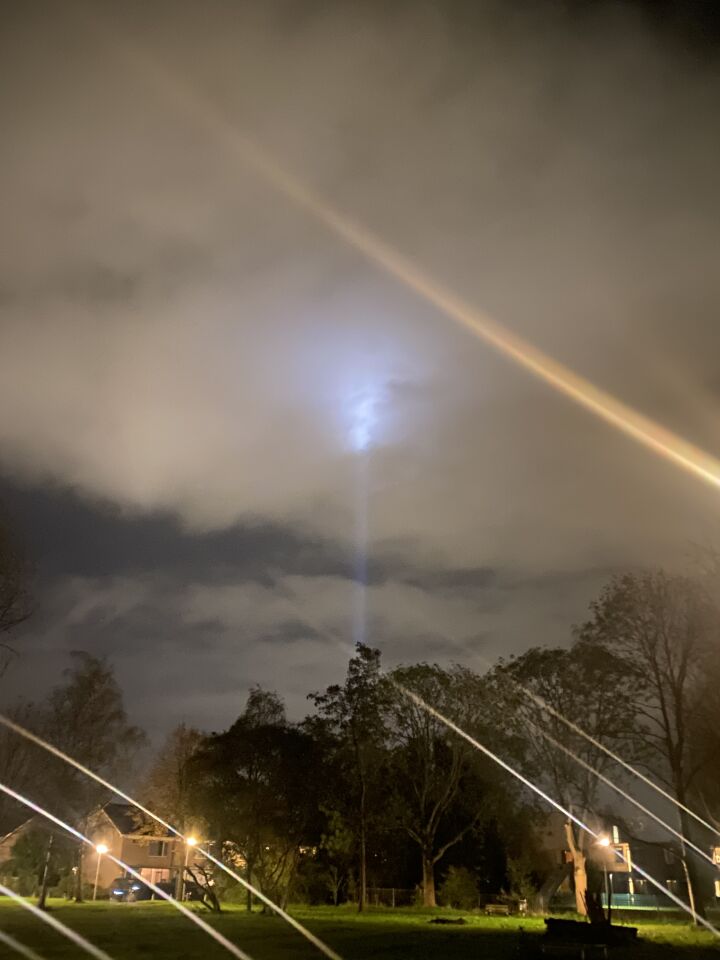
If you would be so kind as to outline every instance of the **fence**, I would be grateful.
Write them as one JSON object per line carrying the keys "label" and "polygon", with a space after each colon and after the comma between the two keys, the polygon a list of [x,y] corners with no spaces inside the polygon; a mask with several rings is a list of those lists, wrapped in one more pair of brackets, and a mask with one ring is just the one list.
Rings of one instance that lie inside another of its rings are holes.
{"label": "fence", "polygon": [[394,907],[409,906],[414,904],[416,900],[416,893],[415,889],[398,888],[387,888],[371,887],[366,891],[369,905]]}
{"label": "fence", "polygon": [[[653,910],[657,911],[678,910],[678,906],[668,898],[661,898],[656,895],[646,894],[612,893],[611,900],[611,908],[621,910]],[[602,895],[602,905],[606,906],[606,897],[604,893]]]}

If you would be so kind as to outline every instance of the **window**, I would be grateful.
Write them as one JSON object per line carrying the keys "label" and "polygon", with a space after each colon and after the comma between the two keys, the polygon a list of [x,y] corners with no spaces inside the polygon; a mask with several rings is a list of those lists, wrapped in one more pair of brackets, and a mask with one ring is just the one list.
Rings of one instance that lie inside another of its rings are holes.
{"label": "window", "polygon": [[166,841],[154,841],[149,844],[149,857],[165,857],[168,852],[168,845]]}
{"label": "window", "polygon": [[666,882],[666,886],[668,890],[672,893],[677,893],[678,881],[674,879],[667,879]]}
{"label": "window", "polygon": [[675,856],[672,850],[664,848],[663,852],[664,858],[665,863],[669,865],[673,864],[675,861]]}
{"label": "window", "polygon": [[167,868],[152,868],[144,867],[139,870],[142,879],[150,882],[156,884],[163,882],[168,882],[170,879],[170,870]]}
{"label": "window", "polygon": [[720,879],[716,879],[714,882],[714,886],[715,896],[716,898],[720,898]]}
{"label": "window", "polygon": [[712,848],[712,859],[715,864],[720,864],[720,846],[716,846]]}

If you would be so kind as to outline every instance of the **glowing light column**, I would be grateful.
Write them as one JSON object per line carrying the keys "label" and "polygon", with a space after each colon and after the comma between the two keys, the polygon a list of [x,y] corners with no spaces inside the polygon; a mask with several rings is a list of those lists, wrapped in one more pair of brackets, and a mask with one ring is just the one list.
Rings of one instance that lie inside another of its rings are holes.
{"label": "glowing light column", "polygon": [[369,470],[374,431],[377,425],[378,407],[382,399],[378,390],[367,390],[352,398],[350,413],[351,422],[350,433],[350,445],[355,457],[355,532],[354,593],[352,635],[354,645],[365,642],[367,633],[367,611],[366,592],[368,576],[369,502]]}

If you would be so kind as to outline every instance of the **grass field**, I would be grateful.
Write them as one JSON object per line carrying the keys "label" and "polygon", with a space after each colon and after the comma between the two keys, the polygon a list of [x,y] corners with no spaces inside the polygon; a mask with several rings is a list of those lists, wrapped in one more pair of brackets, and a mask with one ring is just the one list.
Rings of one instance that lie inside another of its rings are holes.
{"label": "grass field", "polygon": [[[490,918],[454,911],[435,911],[444,916],[464,916],[468,923],[463,926],[445,926],[430,924],[433,911],[372,909],[361,917],[350,908],[298,908],[292,913],[347,960],[374,958],[381,960],[491,960],[523,957],[532,938],[539,937],[544,929],[542,919]],[[123,904],[107,903],[72,904],[59,900],[50,902],[53,915],[107,951],[115,960],[183,960],[187,958],[214,960],[230,956],[222,948],[167,905],[156,903]],[[238,907],[230,907],[220,916],[201,915],[256,960],[303,959],[323,956],[279,918],[258,914],[248,915]],[[673,958],[720,957],[720,951],[711,934],[696,931],[681,923],[640,923],[641,943],[630,951],[611,951],[611,958],[635,957],[639,960],[669,960]],[[0,928],[33,948],[49,960],[81,957],[79,949],[47,928],[19,906],[0,899]],[[8,948],[0,945],[0,957],[10,956]]]}

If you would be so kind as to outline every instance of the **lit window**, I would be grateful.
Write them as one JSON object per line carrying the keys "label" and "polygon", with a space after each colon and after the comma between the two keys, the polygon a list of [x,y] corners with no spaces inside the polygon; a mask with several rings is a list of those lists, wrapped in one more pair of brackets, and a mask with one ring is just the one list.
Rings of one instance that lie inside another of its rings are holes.
{"label": "lit window", "polygon": [[720,899],[720,879],[716,879],[714,882],[715,897]]}
{"label": "lit window", "polygon": [[720,864],[720,846],[716,846],[712,848],[712,859],[715,864]]}

